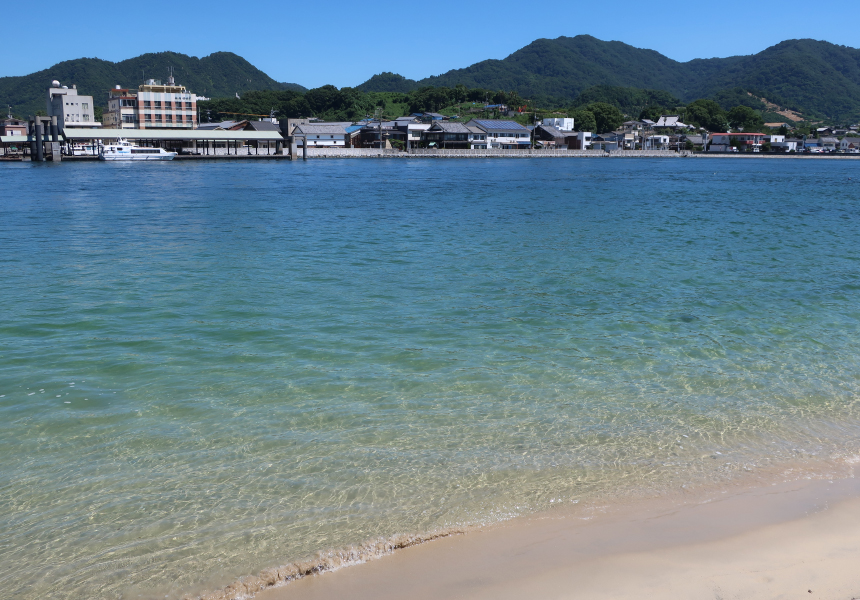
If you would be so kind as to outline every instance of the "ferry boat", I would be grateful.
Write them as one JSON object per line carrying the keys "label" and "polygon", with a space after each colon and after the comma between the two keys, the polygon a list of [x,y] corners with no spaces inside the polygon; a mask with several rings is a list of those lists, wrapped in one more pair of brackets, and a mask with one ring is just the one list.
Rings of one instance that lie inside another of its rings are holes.
{"label": "ferry boat", "polygon": [[176,156],[177,152],[168,152],[161,148],[145,148],[134,145],[124,139],[118,139],[116,143],[103,146],[100,150],[99,159],[108,161],[121,160],[171,160]]}

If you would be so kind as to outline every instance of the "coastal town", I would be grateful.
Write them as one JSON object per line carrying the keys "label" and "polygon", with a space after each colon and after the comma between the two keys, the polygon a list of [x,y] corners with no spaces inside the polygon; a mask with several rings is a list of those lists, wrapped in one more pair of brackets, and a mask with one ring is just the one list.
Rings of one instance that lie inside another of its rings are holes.
{"label": "coastal town", "polygon": [[107,99],[100,120],[96,120],[96,97],[79,93],[75,84],[70,86],[53,79],[46,91],[46,113],[26,120],[12,117],[11,111],[0,124],[0,158],[7,160],[93,160],[105,157],[105,149],[121,141],[125,147],[142,149],[140,158],[187,158],[246,157],[302,159],[317,157],[540,156],[672,156],[757,154],[762,155],[860,155],[860,126],[819,127],[810,135],[793,135],[790,122],[765,123],[761,131],[736,131],[714,132],[684,122],[681,114],[660,114],[656,119],[631,118],[608,132],[581,131],[574,117],[533,115],[523,107],[487,103],[464,112],[465,116],[423,111],[392,118],[379,113],[354,121],[326,121],[315,118],[281,118],[272,110],[269,115],[237,113],[201,116],[199,103],[210,99],[192,93],[170,75],[166,82],[150,78],[136,88],[115,87],[106,91]]}

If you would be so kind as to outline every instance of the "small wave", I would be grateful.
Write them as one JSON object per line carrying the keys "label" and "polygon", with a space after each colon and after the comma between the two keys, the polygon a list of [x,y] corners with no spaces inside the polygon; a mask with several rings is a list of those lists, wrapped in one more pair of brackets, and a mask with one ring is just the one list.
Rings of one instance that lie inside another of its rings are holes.
{"label": "small wave", "polygon": [[266,589],[276,587],[305,577],[371,561],[393,553],[397,550],[403,549],[437,539],[463,534],[470,529],[464,527],[441,530],[425,534],[399,534],[386,538],[382,537],[353,546],[320,552],[310,558],[263,570],[258,575],[243,577],[218,590],[197,595],[185,595],[182,600],[242,600],[251,598],[257,593]]}

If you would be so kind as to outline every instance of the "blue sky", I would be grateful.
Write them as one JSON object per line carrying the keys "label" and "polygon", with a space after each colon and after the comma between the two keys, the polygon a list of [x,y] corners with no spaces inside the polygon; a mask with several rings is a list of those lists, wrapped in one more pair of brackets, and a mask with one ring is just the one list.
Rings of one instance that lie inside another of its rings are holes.
{"label": "blue sky", "polygon": [[860,0],[825,0],[821,2],[741,0],[703,3],[669,0],[652,4],[629,0],[516,2],[512,1],[408,3],[385,0],[365,4],[340,0],[306,2],[261,0],[248,5],[236,1],[180,2],[161,5],[126,2],[72,4],[47,0],[34,11],[40,27],[40,43],[28,48],[33,22],[30,13],[20,10],[20,27],[5,28],[0,56],[0,76],[28,74],[62,61],[86,56],[118,61],[147,52],[170,50],[201,57],[216,51],[235,51],[275,79],[315,87],[329,83],[340,87],[358,85],[377,72],[392,71],[417,80],[490,58],[501,59],[536,39],[585,34],[655,50],[677,61],[755,53],[787,38],[813,38],[856,47],[860,46],[856,25],[860,20]]}

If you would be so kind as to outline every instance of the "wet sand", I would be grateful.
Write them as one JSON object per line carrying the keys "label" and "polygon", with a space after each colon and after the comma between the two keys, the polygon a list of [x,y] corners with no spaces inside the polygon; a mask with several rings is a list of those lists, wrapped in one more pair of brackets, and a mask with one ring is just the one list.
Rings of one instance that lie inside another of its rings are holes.
{"label": "wet sand", "polygon": [[257,600],[403,599],[458,598],[462,599],[579,598],[639,599],[643,598],[774,599],[785,598],[846,599],[860,598],[860,481],[854,468],[851,477],[831,480],[807,480],[701,492],[603,506],[571,507],[425,543],[367,563],[305,578],[257,593]]}

